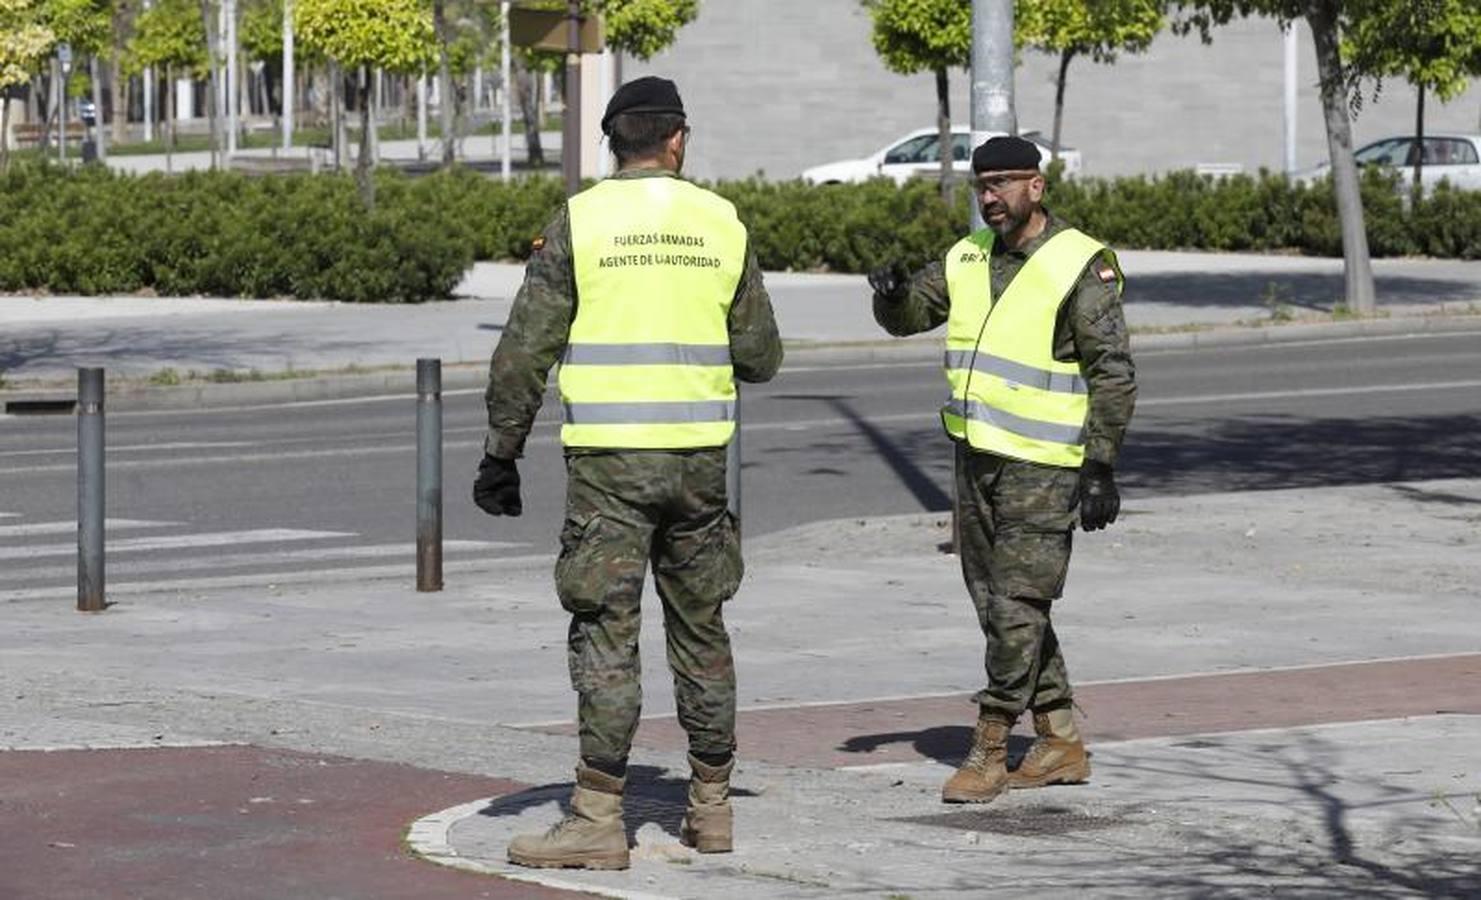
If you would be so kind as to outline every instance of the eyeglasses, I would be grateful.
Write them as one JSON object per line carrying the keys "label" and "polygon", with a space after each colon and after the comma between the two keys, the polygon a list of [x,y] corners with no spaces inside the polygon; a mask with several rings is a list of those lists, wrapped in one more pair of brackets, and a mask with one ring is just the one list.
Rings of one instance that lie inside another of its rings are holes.
{"label": "eyeglasses", "polygon": [[1019,172],[1021,173],[1004,174],[981,177],[976,180],[975,185],[978,193],[991,193],[995,195],[1000,195],[1012,188],[1017,183],[1039,177],[1039,172]]}

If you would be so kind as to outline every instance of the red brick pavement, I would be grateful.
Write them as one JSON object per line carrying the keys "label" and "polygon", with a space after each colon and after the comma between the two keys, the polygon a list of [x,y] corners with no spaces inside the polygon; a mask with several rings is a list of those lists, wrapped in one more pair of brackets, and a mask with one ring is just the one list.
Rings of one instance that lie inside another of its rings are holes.
{"label": "red brick pavement", "polygon": [[[1083,729],[1089,738],[1104,741],[1386,719],[1450,712],[1481,714],[1481,653],[1454,656],[1351,663],[1306,668],[1089,684],[1076,689],[1076,701],[1085,713]],[[968,695],[959,695],[741,711],[737,727],[742,757],[791,766],[838,767],[936,759],[957,762],[968,746],[975,712]],[[668,750],[683,750],[686,738],[673,717],[643,719],[636,740],[639,745]],[[541,729],[556,733],[574,733],[574,725],[560,725]]]}
{"label": "red brick pavement", "polygon": [[82,900],[128,898],[155,900],[330,900],[446,900],[476,898],[549,898],[582,896],[450,869],[413,858],[401,843],[405,828],[419,816],[479,797],[509,794],[525,787],[512,781],[439,772],[399,765],[248,747],[0,753],[0,897],[4,900]]}

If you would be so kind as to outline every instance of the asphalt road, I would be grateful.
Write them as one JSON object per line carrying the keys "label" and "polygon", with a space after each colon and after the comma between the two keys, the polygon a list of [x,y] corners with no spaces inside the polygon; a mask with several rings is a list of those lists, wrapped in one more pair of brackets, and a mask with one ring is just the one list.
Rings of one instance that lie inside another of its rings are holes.
{"label": "asphalt road", "polygon": [[[262,577],[327,569],[412,563],[415,531],[414,401],[400,397],[167,413],[115,413],[108,416],[109,586],[235,576]],[[1473,476],[1481,462],[1481,357],[1475,332],[1143,353],[1138,357],[1142,398],[1120,469],[1124,492],[1133,509],[1138,497]],[[935,364],[791,366],[771,384],[744,388],[743,489],[745,530],[757,535],[817,520],[949,509],[951,455],[934,416],[945,387]],[[75,420],[69,417],[0,417],[0,601],[29,599],[75,586]],[[446,541],[449,560],[550,553],[559,524],[564,489],[555,402],[547,402],[522,462],[526,514],[518,519],[489,519],[473,506],[468,491],[483,437],[481,393],[467,390],[445,396]]]}

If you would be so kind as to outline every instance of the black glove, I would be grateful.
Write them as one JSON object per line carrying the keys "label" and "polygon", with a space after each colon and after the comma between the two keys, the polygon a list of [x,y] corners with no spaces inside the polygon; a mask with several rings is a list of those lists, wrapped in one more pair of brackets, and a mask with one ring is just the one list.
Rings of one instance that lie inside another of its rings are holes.
{"label": "black glove", "polygon": [[497,458],[486,454],[480,463],[473,490],[473,498],[476,504],[489,515],[496,516],[504,515],[519,516],[522,512],[522,503],[520,495],[520,480],[515,461]]}
{"label": "black glove", "polygon": [[1120,497],[1114,480],[1112,467],[1102,462],[1091,460],[1085,460],[1080,470],[1079,483],[1080,522],[1083,531],[1100,530],[1116,520],[1120,506]]}
{"label": "black glove", "polygon": [[906,296],[909,286],[909,273],[903,264],[896,262],[874,270],[868,274],[868,283],[877,295],[891,302],[898,302]]}

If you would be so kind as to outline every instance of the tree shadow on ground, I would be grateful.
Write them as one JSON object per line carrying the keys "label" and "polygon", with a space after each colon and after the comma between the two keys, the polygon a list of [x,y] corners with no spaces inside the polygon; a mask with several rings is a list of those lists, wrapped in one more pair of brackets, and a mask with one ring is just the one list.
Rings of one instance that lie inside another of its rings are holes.
{"label": "tree shadow on ground", "polygon": [[[1344,274],[1338,269],[1330,273],[1307,272],[1255,271],[1222,274],[1175,272],[1129,276],[1127,301],[1135,305],[1167,305],[1210,309],[1281,305],[1330,314],[1345,298]],[[1464,302],[1481,299],[1481,285],[1475,281],[1438,279],[1399,274],[1375,275],[1375,289],[1381,307],[1425,306],[1448,302]]]}
{"label": "tree shadow on ground", "polygon": [[1160,429],[1131,427],[1117,472],[1126,488],[1161,495],[1334,486],[1469,477],[1481,475],[1481,415],[1305,419],[1281,416],[1233,419],[1210,430],[1180,431],[1173,422],[1159,419]]}
{"label": "tree shadow on ground", "polygon": [[[1481,821],[1446,815],[1439,805],[1470,801],[1470,795],[1450,797],[1381,777],[1355,781],[1346,760],[1351,751],[1339,738],[1301,732],[1269,736],[1255,743],[1238,735],[1204,735],[1138,751],[1136,743],[1103,753],[1103,791],[1051,789],[1017,793],[990,804],[891,819],[904,825],[987,834],[985,850],[1012,849],[1024,852],[1032,868],[1004,864],[1001,887],[1020,895],[1068,896],[1080,891],[1096,896],[1243,898],[1257,893],[1334,899],[1360,896],[1466,898],[1481,896],[1481,867],[1472,850],[1481,834]],[[975,875],[964,871],[944,886],[939,880],[915,884],[891,878],[875,888],[904,894],[973,891]],[[1141,776],[1131,784],[1117,798],[1115,772]],[[1065,860],[1061,867],[1032,866],[1032,861],[1052,857]]]}

